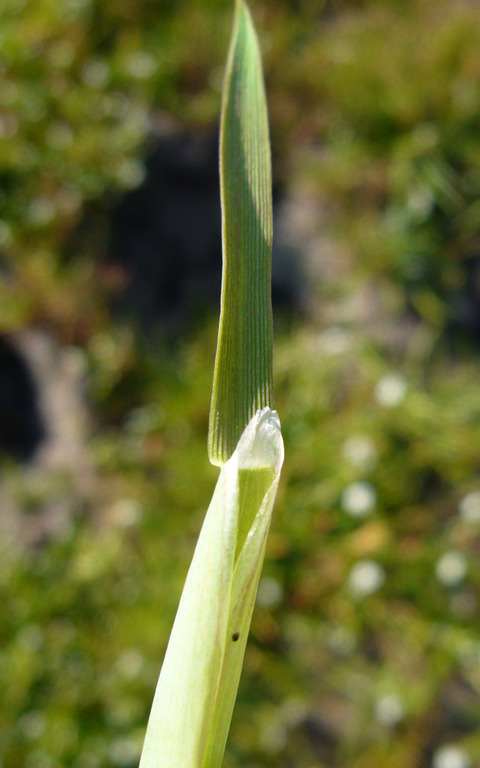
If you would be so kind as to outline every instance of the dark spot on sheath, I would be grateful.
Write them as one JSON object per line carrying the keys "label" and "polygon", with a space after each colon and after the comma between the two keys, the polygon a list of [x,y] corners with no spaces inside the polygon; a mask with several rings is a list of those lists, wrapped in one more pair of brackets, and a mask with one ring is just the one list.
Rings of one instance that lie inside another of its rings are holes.
{"label": "dark spot on sheath", "polygon": [[240,633],[236,632],[232,635],[232,640],[233,642],[237,642],[239,638],[239,634]]}

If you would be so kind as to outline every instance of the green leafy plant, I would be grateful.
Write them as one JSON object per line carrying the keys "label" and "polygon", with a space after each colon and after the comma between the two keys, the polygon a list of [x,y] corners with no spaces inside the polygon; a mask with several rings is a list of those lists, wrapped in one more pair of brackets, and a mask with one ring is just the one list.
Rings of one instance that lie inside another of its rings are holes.
{"label": "green leafy plant", "polygon": [[234,26],[225,79],[221,126],[221,176],[224,260],[220,324],[210,417],[209,452],[211,462],[222,468],[195,551],[168,646],[153,705],[140,764],[142,768],[215,768],[221,765],[241,671],[245,648],[266,546],[266,540],[283,457],[283,444],[278,417],[272,407],[272,325],[270,288],[272,222],[270,157],[267,116],[258,45],[250,15],[243,0],[237,0]]}

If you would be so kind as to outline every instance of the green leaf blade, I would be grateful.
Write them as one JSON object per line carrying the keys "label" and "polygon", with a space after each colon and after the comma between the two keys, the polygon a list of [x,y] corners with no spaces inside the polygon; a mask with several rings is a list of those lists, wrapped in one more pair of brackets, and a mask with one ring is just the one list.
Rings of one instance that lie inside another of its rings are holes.
{"label": "green leaf blade", "polygon": [[209,435],[209,457],[213,464],[222,465],[230,458],[245,427],[256,411],[273,406],[272,346],[273,328],[271,301],[271,255],[272,233],[271,166],[267,110],[258,42],[249,12],[243,0],[237,0],[234,27],[225,77],[221,120],[220,165],[222,203],[223,266],[221,312],[210,416]]}

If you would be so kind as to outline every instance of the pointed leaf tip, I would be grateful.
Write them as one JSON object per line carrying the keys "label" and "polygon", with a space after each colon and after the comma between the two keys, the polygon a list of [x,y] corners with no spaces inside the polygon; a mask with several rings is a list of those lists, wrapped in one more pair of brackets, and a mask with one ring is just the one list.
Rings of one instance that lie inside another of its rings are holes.
{"label": "pointed leaf tip", "polygon": [[222,210],[223,264],[221,311],[209,426],[209,456],[212,463],[222,465],[230,458],[245,427],[256,412],[267,406],[273,407],[272,356],[271,263],[272,228],[271,167],[267,111],[259,46],[249,11],[243,0],[237,0],[234,24],[224,84],[221,122],[220,163]]}

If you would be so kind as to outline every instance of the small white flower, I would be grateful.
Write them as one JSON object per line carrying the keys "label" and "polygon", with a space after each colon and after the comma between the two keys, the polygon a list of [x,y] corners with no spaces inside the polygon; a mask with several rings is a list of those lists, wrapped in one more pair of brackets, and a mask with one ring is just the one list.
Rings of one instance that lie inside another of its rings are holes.
{"label": "small white flower", "polygon": [[139,676],[144,666],[144,658],[138,649],[132,648],[124,650],[117,660],[116,667],[121,676],[128,680],[134,680]]}
{"label": "small white flower", "polygon": [[40,226],[44,226],[50,224],[56,216],[56,209],[52,200],[44,196],[34,198],[27,207],[26,213],[29,220],[33,225]]}
{"label": "small white flower", "polygon": [[424,186],[419,186],[411,191],[407,199],[407,206],[412,215],[418,220],[423,220],[430,213],[435,202],[434,196],[428,187]]}
{"label": "small white flower", "polygon": [[376,720],[382,725],[389,727],[394,726],[402,720],[405,714],[404,707],[399,697],[394,694],[390,694],[380,697],[375,703],[374,712]]}
{"label": "small white flower", "polygon": [[148,53],[143,51],[138,51],[131,54],[126,60],[125,65],[127,72],[133,77],[140,79],[145,79],[151,77],[154,73],[157,67],[157,65],[154,57]]}
{"label": "small white flower", "polygon": [[465,522],[473,524],[480,523],[480,491],[473,491],[465,496],[460,502],[459,507],[459,513],[461,517]]}
{"label": "small white flower", "polygon": [[391,408],[400,404],[405,398],[407,390],[407,384],[404,376],[400,374],[390,374],[382,377],[378,382],[375,388],[374,394],[375,398],[380,405],[387,408]]}
{"label": "small white flower", "polygon": [[376,502],[376,490],[372,484],[365,482],[357,482],[348,486],[342,493],[340,501],[342,507],[346,513],[354,517],[364,517],[372,511]]}
{"label": "small white flower", "polygon": [[264,751],[270,754],[275,754],[281,752],[285,747],[287,743],[287,732],[285,726],[280,722],[273,721],[265,724],[261,729],[259,740],[260,745]]}
{"label": "small white flower", "polygon": [[332,653],[339,657],[347,657],[352,654],[356,646],[356,638],[353,632],[346,627],[337,624],[332,630],[328,638],[328,646]]}
{"label": "small white flower", "polygon": [[119,768],[126,768],[138,762],[141,752],[141,741],[134,738],[117,738],[112,744],[108,753],[113,764]]}
{"label": "small white flower", "polygon": [[145,166],[141,162],[131,159],[127,159],[122,161],[116,171],[116,179],[124,188],[132,189],[139,186],[145,178],[146,174]]}
{"label": "small white flower", "polygon": [[333,356],[341,354],[347,351],[351,345],[350,335],[343,329],[339,327],[331,327],[322,332],[319,337],[319,341],[320,345],[325,352]]}
{"label": "small white flower", "polygon": [[439,132],[437,127],[434,123],[428,122],[422,122],[417,125],[412,132],[411,135],[418,148],[425,150],[425,149],[430,150],[438,144],[439,138]]}
{"label": "small white flower", "polygon": [[467,562],[465,556],[460,552],[454,551],[450,551],[441,556],[437,562],[435,568],[435,572],[438,580],[443,584],[447,586],[457,586],[464,578],[467,571]]}
{"label": "small white flower", "polygon": [[110,510],[111,519],[113,523],[122,528],[128,528],[138,523],[142,515],[142,507],[135,499],[123,498],[115,502],[112,506]]}
{"label": "small white flower", "polygon": [[354,435],[346,440],[343,446],[343,457],[357,468],[365,470],[370,469],[376,464],[378,457],[377,450],[373,442],[369,437],[362,435]]}
{"label": "small white flower", "polygon": [[365,597],[370,595],[377,591],[383,584],[385,580],[385,573],[382,567],[376,562],[372,560],[363,560],[356,563],[352,568],[350,572],[348,581],[351,591],[356,595],[360,597]]}
{"label": "small white flower", "polygon": [[46,718],[44,713],[38,710],[31,710],[20,717],[18,721],[18,727],[27,739],[32,740],[38,739],[44,732],[46,728]]}
{"label": "small white flower", "polygon": [[155,423],[155,414],[154,409],[148,406],[141,406],[130,411],[125,422],[126,427],[130,433],[138,435],[145,435],[152,429]]}
{"label": "small white flower", "polygon": [[264,608],[273,608],[279,605],[283,597],[283,588],[279,581],[272,577],[263,577],[259,584],[257,596],[257,603]]}
{"label": "small white flower", "polygon": [[468,755],[463,748],[455,745],[445,745],[438,749],[434,754],[432,764],[433,768],[470,768],[471,764],[471,761]]}
{"label": "small white flower", "polygon": [[85,65],[82,71],[82,78],[84,83],[88,86],[94,89],[101,89],[107,85],[110,77],[109,68],[106,63],[98,60],[89,62]]}

